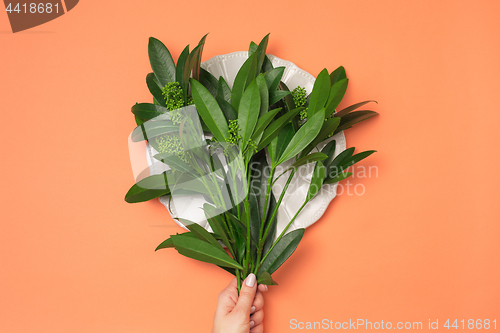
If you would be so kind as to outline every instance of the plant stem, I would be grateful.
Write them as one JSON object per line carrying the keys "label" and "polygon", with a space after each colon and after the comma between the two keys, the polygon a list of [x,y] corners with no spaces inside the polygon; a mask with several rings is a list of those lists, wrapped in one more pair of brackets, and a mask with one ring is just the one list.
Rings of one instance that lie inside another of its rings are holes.
{"label": "plant stem", "polygon": [[219,184],[218,184],[216,176],[212,173],[209,174],[209,175],[217,190],[219,197],[219,199],[221,202],[222,207],[225,212],[227,210],[223,195],[220,188],[219,189]]}
{"label": "plant stem", "polygon": [[[275,166],[274,168],[272,165],[270,174],[267,181],[266,194],[263,212],[263,216],[262,216],[260,228],[259,235],[256,266],[260,266],[257,264],[259,263],[262,252],[262,248],[265,242],[263,242],[263,235],[265,223],[267,216],[267,207],[269,199],[270,194],[272,190],[273,179],[275,170]],[[257,272],[254,273],[257,274]]]}
{"label": "plant stem", "polygon": [[[259,267],[260,269],[260,264],[261,260],[260,259],[262,255],[263,247],[265,244],[265,239],[266,239],[273,221],[277,213],[285,194],[288,187],[295,173],[296,169],[293,169],[282,191],[278,201],[269,221],[268,225],[267,225],[263,236],[260,237],[258,251],[256,265],[254,273],[257,274]],[[263,220],[262,225],[265,224]]]}
{"label": "plant stem", "polygon": [[[230,238],[230,242],[233,244],[237,243],[236,242],[235,234],[231,225],[231,223],[229,223],[230,219],[228,218],[226,214],[221,214],[220,217],[224,216],[223,221],[224,226]],[[230,252],[233,258],[233,259],[237,260],[236,253],[236,247],[234,250],[230,243],[228,249]]]}
{"label": "plant stem", "polygon": [[251,239],[250,220],[250,216],[248,194],[244,202],[244,203],[247,225],[247,230],[246,259],[246,265],[247,263],[246,272],[250,271],[249,270],[250,259]]}
{"label": "plant stem", "polygon": [[287,169],[277,176],[276,179],[274,179],[271,185],[272,186],[274,186],[275,182],[282,176],[287,172],[292,170],[295,168],[289,168]]}
{"label": "plant stem", "polygon": [[277,213],[283,199],[295,173],[296,169],[293,169],[290,175],[285,184],[275,208],[271,217],[269,220],[270,222],[267,226],[264,234],[264,238],[268,236],[267,235],[270,229],[271,223],[275,217]]}
{"label": "plant stem", "polygon": [[[232,183],[232,189],[230,184],[229,186],[229,196],[232,197],[232,203],[237,209],[237,216],[239,220],[241,218],[240,213],[241,215],[240,210],[238,198],[238,193],[237,188],[236,177],[234,167],[231,163],[227,163],[228,169],[228,173],[230,170],[230,176],[232,176],[228,178],[228,185],[230,180]],[[227,178],[227,174],[226,172],[226,176]]]}
{"label": "plant stem", "polygon": [[266,195],[264,204],[263,215],[261,221],[262,221],[260,231],[260,238],[262,238],[263,228],[267,213],[267,207],[269,200],[269,196],[272,189],[272,185],[273,181],[272,180],[274,176],[275,171],[275,167],[271,166],[271,171],[269,177],[267,181]]}
{"label": "plant stem", "polygon": [[239,295],[241,288],[241,279],[240,270],[238,270],[240,269],[236,270],[237,284],[238,295]]}
{"label": "plant stem", "polygon": [[273,244],[269,250],[265,255],[261,261],[258,265],[259,269],[264,260],[265,260],[274,247],[284,235],[290,226],[294,221],[301,211],[309,201],[310,200],[306,200],[299,209],[294,216],[287,225],[281,233],[279,237],[277,239]]}

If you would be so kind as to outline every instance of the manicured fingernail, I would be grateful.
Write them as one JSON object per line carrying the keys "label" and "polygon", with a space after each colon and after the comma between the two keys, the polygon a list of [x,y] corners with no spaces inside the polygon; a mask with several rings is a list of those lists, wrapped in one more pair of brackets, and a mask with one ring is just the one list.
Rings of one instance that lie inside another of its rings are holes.
{"label": "manicured fingernail", "polygon": [[254,321],[250,321],[250,327],[252,327],[256,324],[255,323]]}
{"label": "manicured fingernail", "polygon": [[251,313],[254,313],[256,309],[255,306],[252,306],[251,309]]}
{"label": "manicured fingernail", "polygon": [[268,290],[268,286],[266,285],[264,285],[264,289],[267,291]]}
{"label": "manicured fingernail", "polygon": [[248,275],[246,279],[246,285],[249,287],[254,287],[256,280],[256,276],[252,273]]}

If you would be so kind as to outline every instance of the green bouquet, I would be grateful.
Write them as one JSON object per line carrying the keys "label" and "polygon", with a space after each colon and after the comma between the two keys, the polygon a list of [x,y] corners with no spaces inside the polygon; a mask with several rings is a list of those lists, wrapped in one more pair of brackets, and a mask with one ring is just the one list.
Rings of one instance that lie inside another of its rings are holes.
{"label": "green bouquet", "polygon": [[[349,167],[372,154],[374,150],[354,154],[354,147],[336,153],[336,143],[332,136],[378,113],[369,110],[355,111],[372,100],[358,103],[336,112],[349,83],[344,68],[340,67],[330,73],[325,69],[318,74],[310,95],[300,86],[290,91],[282,81],[285,67],[274,67],[266,53],[269,34],[258,44],[250,43],[248,58],[237,72],[232,88],[222,76],[218,78],[200,66],[206,35],[190,53],[188,46],[183,50],[175,64],[169,51],[158,39],[150,38],[148,50],[153,73],[147,75],[146,82],[154,103],[140,103],[131,107],[137,124],[131,135],[131,142],[146,142],[154,151],[154,160],[165,165],[165,172],[139,178],[126,195],[125,200],[130,203],[142,202],[167,195],[174,201],[179,198],[198,198],[199,207],[208,223],[207,229],[179,213],[173,217],[182,223],[189,231],[171,236],[159,245],[157,249],[174,248],[181,254],[197,260],[214,264],[236,276],[239,290],[242,280],[250,273],[255,273],[260,284],[273,285],[272,275],[294,252],[303,236],[304,228],[289,230],[290,226],[308,203],[319,194],[325,184],[334,184],[350,176]],[[282,231],[277,229],[277,212],[290,185],[294,180],[294,175],[306,165],[313,170],[306,196],[301,206]],[[272,190],[280,176],[287,179],[275,197]]]}

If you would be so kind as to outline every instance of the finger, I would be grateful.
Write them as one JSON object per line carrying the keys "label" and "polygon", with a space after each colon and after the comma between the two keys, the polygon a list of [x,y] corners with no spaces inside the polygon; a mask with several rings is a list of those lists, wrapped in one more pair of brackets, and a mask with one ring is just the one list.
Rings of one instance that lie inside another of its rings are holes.
{"label": "finger", "polygon": [[228,286],[224,289],[231,289],[231,290],[235,288],[237,288],[237,280],[235,276],[230,282]]}
{"label": "finger", "polygon": [[224,314],[230,313],[236,304],[238,299],[237,286],[237,281],[235,277],[224,290],[222,290],[219,294],[218,300],[217,307],[216,311],[220,311]]}
{"label": "finger", "polygon": [[237,294],[237,282],[236,278],[233,278],[227,287],[221,291],[219,295],[219,299],[224,298],[230,295],[233,295],[236,291],[236,296]]}
{"label": "finger", "polygon": [[250,309],[254,299],[256,292],[257,287],[256,280],[256,276],[252,273],[247,276],[242,285],[237,303],[234,309],[242,313],[246,316],[250,316]]}
{"label": "finger", "polygon": [[264,299],[263,294],[259,291],[257,291],[256,295],[252,304],[252,309],[255,310],[250,312],[253,313],[258,311],[262,309],[264,305]]}
{"label": "finger", "polygon": [[250,333],[263,333],[264,331],[264,325],[263,321],[260,325],[254,326],[250,329]]}
{"label": "finger", "polygon": [[268,286],[263,284],[259,284],[258,286],[258,290],[262,292],[264,292],[268,291]]}
{"label": "finger", "polygon": [[259,325],[263,322],[264,316],[264,311],[262,310],[258,310],[260,311],[257,311],[253,314],[250,317],[250,321],[253,321],[254,323],[253,327],[255,327]]}

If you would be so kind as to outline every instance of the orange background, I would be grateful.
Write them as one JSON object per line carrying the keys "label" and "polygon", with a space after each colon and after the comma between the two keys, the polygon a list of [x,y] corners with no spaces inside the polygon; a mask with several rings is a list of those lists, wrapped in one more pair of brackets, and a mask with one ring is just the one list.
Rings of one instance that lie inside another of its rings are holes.
{"label": "orange background", "polygon": [[496,1],[206,1],[87,1],[81,1],[69,14],[25,32],[11,34],[6,13],[0,11],[1,147],[0,332],[209,332],[217,295],[231,279],[223,270],[185,258],[173,250],[153,251],[169,235],[180,231],[159,201],[130,205],[122,199],[133,182],[126,139],[135,125],[129,108],[135,103],[151,101],[144,79],[150,68],[147,53],[148,36],[156,36],[168,46],[175,59],[187,43],[193,45],[209,31],[203,61],[215,55],[246,49],[251,40],[257,41],[271,31],[269,53],[292,62],[316,76],[324,66],[330,71],[344,64],[351,82],[341,107],[371,98],[379,101],[371,107],[382,115],[346,132],[348,146],[379,151],[361,164],[378,168],[378,177],[354,179],[365,186],[365,195],[337,196],[318,223],[308,229],[301,244],[289,261],[274,275],[279,284],[266,294],[266,332],[289,332],[291,318],[300,321],[366,319],[373,322],[421,321],[426,329],[430,318],[443,326],[445,319],[496,319],[500,330],[499,200],[498,143],[500,139],[498,101],[500,70],[500,3]]}

